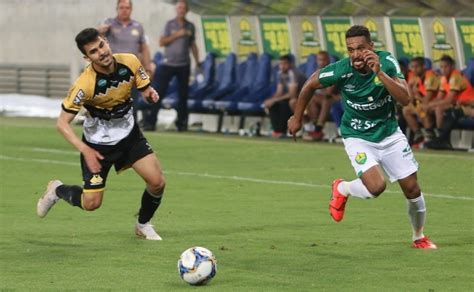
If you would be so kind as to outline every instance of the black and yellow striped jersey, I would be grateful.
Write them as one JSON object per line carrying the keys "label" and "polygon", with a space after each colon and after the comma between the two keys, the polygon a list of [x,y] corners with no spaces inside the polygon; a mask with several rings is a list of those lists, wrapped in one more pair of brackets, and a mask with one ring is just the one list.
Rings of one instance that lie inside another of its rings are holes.
{"label": "black and yellow striped jersey", "polygon": [[108,120],[121,116],[131,108],[131,90],[134,85],[140,90],[146,89],[150,84],[150,79],[145,70],[136,56],[132,54],[113,54],[116,64],[116,70],[112,74],[108,75],[97,72],[90,63],[78,78],[70,89],[68,94],[63,101],[62,106],[63,110],[70,113],[77,114],[83,105],[89,111],[92,116]]}

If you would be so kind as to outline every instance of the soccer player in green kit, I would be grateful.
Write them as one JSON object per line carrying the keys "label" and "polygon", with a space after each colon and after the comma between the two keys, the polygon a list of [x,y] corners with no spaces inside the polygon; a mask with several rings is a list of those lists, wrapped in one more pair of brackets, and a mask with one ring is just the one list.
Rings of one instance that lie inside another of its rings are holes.
{"label": "soccer player in green kit", "polygon": [[346,203],[349,196],[365,199],[376,198],[385,190],[386,184],[383,171],[387,174],[391,182],[398,182],[407,200],[409,215],[413,230],[413,247],[423,249],[437,249],[436,245],[423,234],[426,210],[425,201],[417,181],[418,164],[415,159],[406,138],[399,128],[395,114],[396,101],[406,106],[410,100],[407,84],[400,70],[398,62],[390,53],[383,51],[375,51],[367,27],[354,25],[346,33],[346,43],[349,57],[318,70],[308,79],[299,95],[294,115],[288,120],[288,130],[294,137],[301,127],[303,113],[315,90],[335,85],[340,90],[345,111],[341,122],[341,132],[347,154],[359,178],[351,181],[335,180],[332,185],[332,195],[329,206],[330,215],[337,223],[343,219]]}

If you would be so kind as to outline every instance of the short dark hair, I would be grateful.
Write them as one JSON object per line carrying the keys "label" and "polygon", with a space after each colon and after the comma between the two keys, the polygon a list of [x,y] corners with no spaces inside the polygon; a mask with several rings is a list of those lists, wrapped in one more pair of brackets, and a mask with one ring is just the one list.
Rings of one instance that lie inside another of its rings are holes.
{"label": "short dark hair", "polygon": [[411,62],[414,62],[421,66],[424,66],[425,62],[425,61],[424,57],[418,56],[413,58],[412,57]]}
{"label": "short dark hair", "polygon": [[285,55],[280,56],[279,60],[284,61],[289,61],[287,62],[292,63],[292,58],[289,54],[285,54]]}
{"label": "short dark hair", "polygon": [[94,41],[99,37],[99,31],[95,28],[86,28],[77,34],[76,39],[75,37],[76,44],[79,50],[85,55],[87,55],[85,50],[84,49],[85,45]]}
{"label": "short dark hair", "polygon": [[442,61],[446,62],[450,65],[453,66],[455,65],[455,61],[451,56],[447,55],[443,55],[440,59],[440,61]]}
{"label": "short dark hair", "polygon": [[330,56],[328,52],[324,50],[321,50],[316,54],[321,55],[325,55],[329,60]]}
{"label": "short dark hair", "polygon": [[368,28],[362,25],[354,25],[348,29],[346,33],[346,39],[349,38],[359,36],[364,36],[369,43],[371,42],[371,37]]}
{"label": "short dark hair", "polygon": [[[117,9],[119,5],[122,1],[126,1],[124,0],[117,0]],[[133,5],[132,0],[125,0],[128,1],[131,7],[133,7]]]}

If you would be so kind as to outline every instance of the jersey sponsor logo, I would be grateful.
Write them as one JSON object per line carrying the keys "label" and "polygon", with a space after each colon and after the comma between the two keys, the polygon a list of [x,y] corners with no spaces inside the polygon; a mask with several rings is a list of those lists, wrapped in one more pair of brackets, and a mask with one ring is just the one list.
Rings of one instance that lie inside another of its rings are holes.
{"label": "jersey sponsor logo", "polygon": [[[388,94],[386,97],[378,101],[365,104],[356,103],[350,100],[346,100],[347,105],[356,110],[363,111],[370,111],[375,110],[384,106],[388,103],[392,102],[392,97]],[[369,96],[367,100],[373,100],[373,97]]]}
{"label": "jersey sponsor logo", "polygon": [[100,79],[97,84],[98,84],[98,86],[102,87],[106,86],[107,82],[105,79]]}
{"label": "jersey sponsor logo", "polygon": [[74,98],[73,104],[74,103],[76,105],[80,105],[83,98],[84,98],[84,94],[85,95],[83,90],[81,89],[79,89],[79,90]]}
{"label": "jersey sponsor logo", "polygon": [[144,66],[140,66],[139,70],[138,68],[138,72],[140,76],[140,77],[142,80],[146,80],[148,79],[148,75],[146,73],[144,68],[142,67]]}
{"label": "jersey sponsor logo", "polygon": [[119,75],[121,76],[125,76],[127,73],[127,69],[125,68],[121,68],[118,72]]}
{"label": "jersey sponsor logo", "polygon": [[92,178],[90,180],[90,184],[91,186],[98,185],[102,184],[103,182],[103,178],[99,175],[101,174],[94,174]]}
{"label": "jersey sponsor logo", "polygon": [[328,72],[324,72],[319,75],[319,78],[322,78],[334,76],[334,71],[330,71]]}
{"label": "jersey sponsor logo", "polygon": [[355,130],[359,130],[357,131],[363,130],[365,130],[364,131],[372,128],[376,126],[376,123],[366,120],[367,121],[363,121],[359,119],[351,119],[350,124],[350,126]]}
{"label": "jersey sponsor logo", "polygon": [[351,84],[347,84],[344,86],[344,90],[348,92],[353,92],[355,89],[355,85]]}
{"label": "jersey sponsor logo", "polygon": [[366,153],[364,152],[358,152],[355,157],[355,160],[357,164],[362,165],[366,163],[367,159]]}
{"label": "jersey sponsor logo", "polygon": [[353,74],[351,71],[350,73],[344,74],[340,77],[342,78],[349,78],[353,76]]}

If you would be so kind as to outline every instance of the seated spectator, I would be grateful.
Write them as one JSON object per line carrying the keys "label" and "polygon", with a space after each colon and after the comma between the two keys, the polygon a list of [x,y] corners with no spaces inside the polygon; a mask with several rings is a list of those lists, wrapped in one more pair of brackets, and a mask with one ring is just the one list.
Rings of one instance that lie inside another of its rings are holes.
{"label": "seated spectator", "polygon": [[[328,118],[332,103],[335,101],[334,94],[335,96],[335,85],[330,87],[316,90],[313,96],[306,109],[310,122],[314,127],[308,131],[303,135],[303,140],[312,141],[321,141],[324,135],[323,132],[324,125]],[[317,55],[317,61],[318,65],[317,68],[323,68],[327,66],[330,62],[330,58],[329,54],[325,51],[320,51]]]}
{"label": "seated spectator", "polygon": [[449,56],[445,55],[440,58],[440,69],[442,74],[440,90],[436,99],[427,103],[427,104],[422,105],[422,109],[426,112],[434,111],[436,119],[436,128],[440,131],[443,127],[443,120],[445,111],[454,107],[460,108],[467,105],[471,104],[474,94],[474,90],[468,80],[462,75],[460,71],[455,70],[455,61]]}
{"label": "seated spectator", "polygon": [[264,108],[269,114],[273,130],[272,137],[279,138],[286,134],[287,130],[287,121],[292,114],[292,111],[290,107],[290,102],[294,104],[294,101],[297,97],[305,80],[304,76],[293,68],[290,55],[285,55],[279,58],[279,62],[278,83],[276,91],[272,96],[264,101]]}
{"label": "seated spectator", "polygon": [[[403,108],[403,114],[408,126],[413,134],[412,139],[413,144],[417,144],[423,141],[430,141],[433,137],[433,133],[432,129],[433,125],[431,118],[430,113],[423,111],[423,106],[434,100],[439,90],[440,82],[438,76],[431,70],[426,70],[424,59],[423,57],[414,57],[411,62],[411,66],[415,77],[408,81],[410,90],[413,97],[413,102]],[[422,124],[424,129],[420,129],[419,120]]]}
{"label": "seated spectator", "polygon": [[425,144],[425,147],[429,149],[437,149],[441,150],[446,149],[452,149],[452,146],[450,142],[451,131],[455,128],[460,127],[469,129],[474,130],[474,98],[473,96],[469,104],[458,105],[445,111],[442,125],[439,136],[433,140]]}

